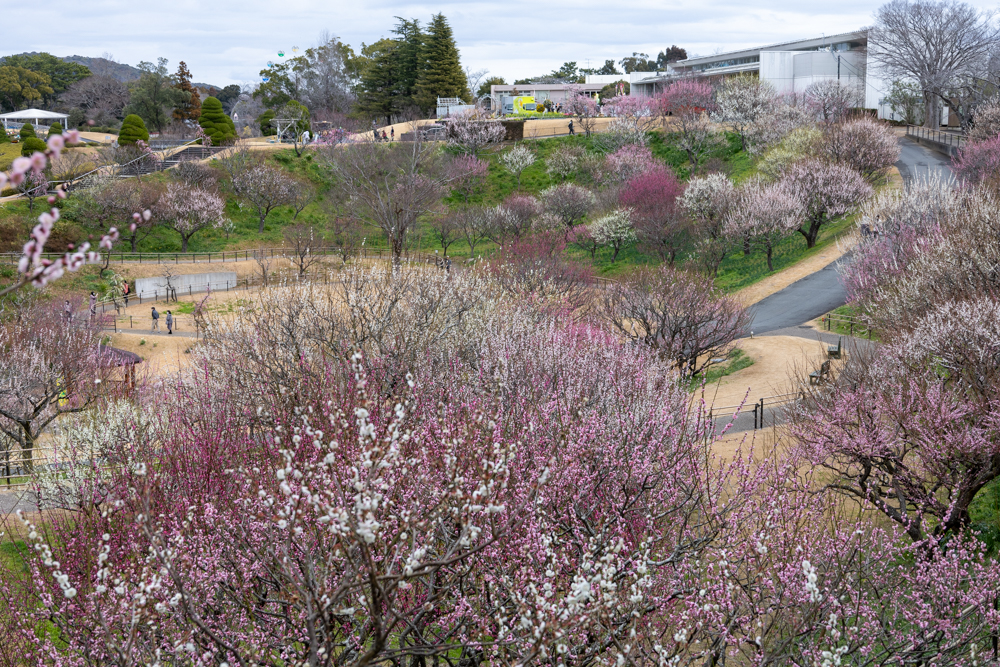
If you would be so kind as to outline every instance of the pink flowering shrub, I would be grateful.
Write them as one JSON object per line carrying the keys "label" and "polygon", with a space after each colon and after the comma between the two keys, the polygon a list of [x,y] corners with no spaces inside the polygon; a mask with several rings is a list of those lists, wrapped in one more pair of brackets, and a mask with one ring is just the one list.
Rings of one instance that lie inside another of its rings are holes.
{"label": "pink flowering shrub", "polygon": [[616,150],[605,158],[605,166],[604,179],[612,183],[623,183],[637,176],[656,169],[663,170],[665,166],[654,158],[650,149],[645,146],[633,144],[628,144]]}
{"label": "pink flowering shrub", "polygon": [[971,186],[985,184],[996,189],[996,185],[1000,171],[1000,135],[977,142],[967,143],[952,160],[952,167],[958,179],[964,184]]}
{"label": "pink flowering shrub", "polygon": [[[559,656],[582,664],[741,661],[750,664],[821,663],[825,654],[882,664],[900,660],[961,664],[971,644],[984,645],[998,620],[991,605],[998,573],[975,542],[956,536],[945,551],[932,544],[913,545],[900,533],[845,512],[832,495],[817,495],[799,457],[751,464],[746,451],[728,463],[712,456],[716,434],[667,366],[645,345],[626,345],[602,328],[513,300],[488,274],[421,276],[401,271],[346,271],[329,293],[307,286],[259,297],[236,320],[216,322],[190,371],[155,397],[154,425],[120,441],[111,458],[130,463],[100,471],[108,498],[92,509],[54,517],[45,530],[26,519],[27,571],[0,588],[7,638],[1,650],[28,664],[80,665],[148,663],[362,665],[463,655],[493,664],[528,664]],[[57,632],[37,634],[41,621]],[[411,375],[396,363],[406,356]]]}
{"label": "pink flowering shrub", "polygon": [[672,265],[679,251],[683,247],[688,226],[684,213],[677,204],[685,188],[667,168],[652,169],[627,181],[619,194],[619,201],[621,205],[630,209],[636,236],[646,250],[655,254],[663,261]]}

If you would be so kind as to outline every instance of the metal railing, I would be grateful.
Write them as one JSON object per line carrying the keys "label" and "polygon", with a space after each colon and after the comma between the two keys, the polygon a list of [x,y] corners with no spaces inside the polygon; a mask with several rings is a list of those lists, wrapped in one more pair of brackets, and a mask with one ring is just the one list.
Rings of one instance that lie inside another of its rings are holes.
{"label": "metal railing", "polygon": [[958,149],[963,147],[967,140],[964,135],[951,132],[945,132],[920,126],[906,125],[906,135]]}
{"label": "metal railing", "polygon": [[793,392],[763,397],[759,399],[750,405],[745,404],[738,406],[711,406],[707,414],[709,421],[725,418],[737,418],[744,415],[753,414],[753,430],[763,429],[765,425],[766,408],[772,408],[772,426],[778,424],[773,418],[773,408],[793,402],[801,397],[801,392]]}
{"label": "metal railing", "polygon": [[[112,176],[117,176],[123,173],[127,173],[126,169],[134,164],[151,159],[158,165],[166,164],[166,151],[176,147],[171,146],[151,153],[144,154],[126,163],[121,163],[99,166],[83,174],[61,181],[49,181],[17,196],[25,196],[29,193],[41,190],[43,195],[50,187],[54,188],[64,184],[67,189],[87,177],[102,171],[110,172]],[[186,147],[201,140],[197,138],[179,145],[182,147]],[[161,152],[164,154],[159,157],[155,156],[155,152]]]}

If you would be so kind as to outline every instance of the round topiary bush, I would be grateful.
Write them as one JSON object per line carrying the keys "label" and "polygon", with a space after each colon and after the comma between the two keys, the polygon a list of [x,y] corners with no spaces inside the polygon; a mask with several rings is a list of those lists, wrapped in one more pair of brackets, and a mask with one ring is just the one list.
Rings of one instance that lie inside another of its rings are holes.
{"label": "round topiary bush", "polygon": [[134,145],[140,140],[147,142],[149,141],[149,133],[143,121],[138,115],[130,114],[123,120],[118,139],[118,145]]}
{"label": "round topiary bush", "polygon": [[199,124],[211,139],[213,145],[217,146],[230,144],[234,142],[237,136],[235,126],[230,117],[224,113],[221,102],[217,98],[209,96],[202,104],[201,114],[198,120]]}
{"label": "round topiary bush", "polygon": [[57,121],[51,124],[47,136],[50,137],[63,134],[63,128],[61,124]]}
{"label": "round topiary bush", "polygon": [[30,123],[24,123],[19,131],[19,135],[22,140],[31,137],[37,137],[33,127]]}
{"label": "round topiary bush", "polygon": [[21,149],[21,155],[25,157],[29,157],[36,152],[45,152],[47,148],[46,143],[37,137],[31,136],[23,139]]}

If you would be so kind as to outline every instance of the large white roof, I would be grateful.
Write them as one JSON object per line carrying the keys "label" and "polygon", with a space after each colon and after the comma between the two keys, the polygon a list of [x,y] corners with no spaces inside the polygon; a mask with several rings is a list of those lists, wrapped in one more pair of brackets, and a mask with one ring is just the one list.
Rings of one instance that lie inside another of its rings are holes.
{"label": "large white roof", "polygon": [[58,119],[67,118],[68,114],[61,113],[37,109],[32,108],[20,111],[11,112],[0,114],[0,119],[14,120],[25,119]]}

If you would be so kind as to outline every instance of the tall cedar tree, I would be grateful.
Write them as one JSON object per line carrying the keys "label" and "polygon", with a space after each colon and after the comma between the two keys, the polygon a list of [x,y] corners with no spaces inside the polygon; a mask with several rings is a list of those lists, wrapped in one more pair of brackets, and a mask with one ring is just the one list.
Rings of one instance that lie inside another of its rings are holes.
{"label": "tall cedar tree", "polygon": [[191,74],[184,61],[180,61],[177,72],[174,76],[176,82],[175,87],[188,95],[188,99],[179,103],[174,109],[172,115],[174,119],[181,122],[197,120],[201,114],[201,108],[202,104],[198,90],[191,84]]}
{"label": "tall cedar tree", "polygon": [[423,56],[427,41],[428,35],[421,30],[419,20],[413,19],[408,21],[399,17],[394,17],[399,21],[392,32],[397,36],[398,45],[395,52],[398,81],[398,94],[393,103],[394,110],[403,111],[417,105],[418,89],[419,80],[422,73]]}
{"label": "tall cedar tree", "polygon": [[384,38],[372,44],[362,46],[362,60],[361,80],[358,93],[358,108],[359,112],[374,119],[389,121],[401,96],[401,89],[397,53],[399,46],[398,40]]}
{"label": "tall cedar tree", "polygon": [[425,45],[421,53],[421,69],[417,84],[417,103],[425,112],[435,108],[437,97],[448,97],[470,99],[467,80],[461,66],[458,50],[454,40],[452,30],[443,14],[436,14],[432,19],[425,38]]}

